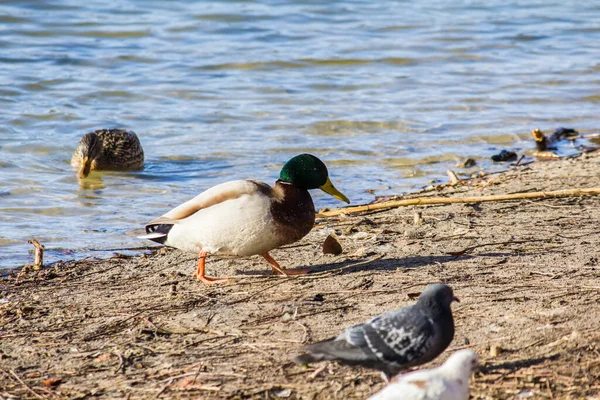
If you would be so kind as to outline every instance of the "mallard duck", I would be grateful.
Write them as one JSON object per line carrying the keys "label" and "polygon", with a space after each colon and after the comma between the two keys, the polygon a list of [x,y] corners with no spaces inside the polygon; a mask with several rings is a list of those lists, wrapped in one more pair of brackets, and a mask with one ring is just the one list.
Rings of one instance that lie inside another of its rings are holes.
{"label": "mallard duck", "polygon": [[205,276],[205,259],[209,254],[229,257],[243,257],[260,254],[272,267],[273,274],[288,275],[307,273],[307,270],[283,270],[268,252],[273,249],[299,240],[310,232],[315,220],[315,208],[308,190],[319,188],[335,198],[349,203],[348,198],[334,187],[329,178],[325,164],[315,156],[308,154],[301,154],[290,159],[283,167],[273,188],[264,182],[252,180],[237,180],[224,183],[215,186],[148,223],[145,227],[147,235],[141,237],[178,249],[199,254],[197,269],[195,275],[198,280],[207,284],[222,282],[228,278],[215,279]]}
{"label": "mallard duck", "polygon": [[142,147],[137,136],[133,131],[115,128],[116,129],[100,129],[87,134],[82,137],[72,157],[71,164],[77,171],[77,177],[81,179],[86,178],[92,170],[135,170],[142,169],[144,164],[144,155]]}

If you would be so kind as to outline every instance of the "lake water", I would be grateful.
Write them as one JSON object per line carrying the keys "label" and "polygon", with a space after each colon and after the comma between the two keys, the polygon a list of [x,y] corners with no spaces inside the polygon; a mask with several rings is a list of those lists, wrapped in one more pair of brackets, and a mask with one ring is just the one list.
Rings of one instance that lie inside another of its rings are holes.
{"label": "lake water", "polygon": [[[152,244],[136,238],[145,223],[216,183],[237,178],[256,178],[273,184],[283,163],[297,153],[311,152],[326,161],[333,181],[355,204],[374,200],[374,196],[403,193],[446,178],[445,172],[462,158],[470,155],[486,172],[502,168],[487,160],[502,148],[531,149],[530,129],[539,127],[550,132],[561,125],[592,133],[600,124],[600,2],[550,1],[307,1],[0,1],[0,268],[17,267],[33,260],[27,240],[34,237],[47,246],[45,262],[90,256],[105,257],[118,249]],[[137,132],[145,149],[146,167],[142,172],[101,174],[79,184],[68,163],[80,137],[91,130],[112,127],[127,127]],[[317,191],[313,195],[317,207],[343,205]]]}

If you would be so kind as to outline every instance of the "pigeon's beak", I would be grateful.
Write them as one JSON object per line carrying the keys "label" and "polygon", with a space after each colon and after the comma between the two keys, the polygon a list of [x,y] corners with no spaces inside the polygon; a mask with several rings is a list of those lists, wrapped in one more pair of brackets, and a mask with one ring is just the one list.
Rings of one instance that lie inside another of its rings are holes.
{"label": "pigeon's beak", "polygon": [[459,298],[455,297],[453,297],[453,301],[460,302]]}

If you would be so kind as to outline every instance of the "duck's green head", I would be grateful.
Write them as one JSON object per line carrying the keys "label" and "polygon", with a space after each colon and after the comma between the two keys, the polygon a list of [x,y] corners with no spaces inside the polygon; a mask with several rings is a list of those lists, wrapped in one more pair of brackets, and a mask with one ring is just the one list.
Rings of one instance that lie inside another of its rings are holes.
{"label": "duck's green head", "polygon": [[314,189],[319,188],[337,199],[350,203],[348,198],[334,187],[329,178],[327,168],[323,162],[315,156],[308,154],[301,154],[290,159],[282,168],[279,179],[284,182],[290,183],[305,189]]}

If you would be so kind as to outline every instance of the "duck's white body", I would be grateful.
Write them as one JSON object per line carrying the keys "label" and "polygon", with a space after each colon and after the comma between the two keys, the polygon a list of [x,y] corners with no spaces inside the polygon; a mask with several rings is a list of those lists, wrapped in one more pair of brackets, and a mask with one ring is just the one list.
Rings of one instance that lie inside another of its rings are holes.
{"label": "duck's white body", "polygon": [[[277,183],[274,189],[262,182],[247,180],[236,180],[217,185],[175,208],[162,216],[148,223],[147,228],[148,235],[143,237],[185,251],[196,253],[204,251],[210,254],[234,257],[241,257],[265,253],[277,247],[298,240],[309,232],[314,220],[314,206],[307,191],[303,190],[306,196],[300,203],[296,202],[292,205],[301,211],[291,213],[295,220],[287,212],[277,212],[280,208],[285,208],[290,199],[285,196],[289,191],[296,192],[290,184]],[[289,226],[276,218],[284,215],[284,221],[290,222]]]}
{"label": "duck's white body", "polygon": [[388,385],[379,392],[367,399],[370,400],[469,400],[469,378],[478,361],[477,355],[472,351],[467,349],[458,351],[452,354],[444,364],[437,368],[420,370],[398,376]]}
{"label": "duck's white body", "polygon": [[185,209],[195,204],[205,204],[223,193],[239,193],[238,197],[232,198],[199,210],[191,215],[176,222],[171,229],[164,244],[189,252],[199,252],[203,250],[211,254],[241,257],[264,253],[279,246],[281,239],[275,228],[275,222],[270,211],[271,205],[271,199],[258,190],[254,182],[240,180],[223,183],[208,190],[164,215],[165,219],[176,216],[181,209]]}

